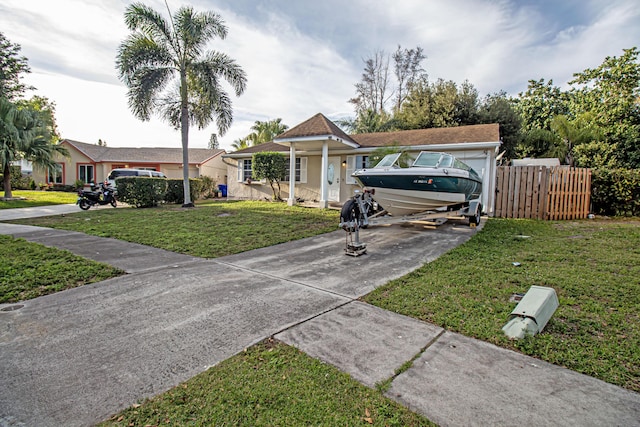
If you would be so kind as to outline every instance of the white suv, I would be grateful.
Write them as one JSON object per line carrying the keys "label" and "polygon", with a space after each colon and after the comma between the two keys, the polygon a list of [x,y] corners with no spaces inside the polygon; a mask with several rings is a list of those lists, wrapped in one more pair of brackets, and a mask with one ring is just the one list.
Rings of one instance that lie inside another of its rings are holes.
{"label": "white suv", "polygon": [[139,176],[144,177],[153,177],[166,178],[165,174],[161,172],[149,170],[141,169],[133,169],[121,168],[119,169],[113,169],[108,176],[107,179],[109,183],[112,187],[115,187],[115,182],[116,178],[123,177]]}

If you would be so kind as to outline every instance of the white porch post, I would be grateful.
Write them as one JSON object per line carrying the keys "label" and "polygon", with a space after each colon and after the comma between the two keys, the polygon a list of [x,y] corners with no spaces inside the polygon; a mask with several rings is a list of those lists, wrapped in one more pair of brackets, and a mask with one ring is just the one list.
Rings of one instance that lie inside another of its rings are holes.
{"label": "white porch post", "polygon": [[321,174],[321,184],[320,189],[321,191],[320,208],[328,208],[328,141],[324,141],[322,147],[322,151]]}
{"label": "white porch post", "polygon": [[296,162],[295,143],[292,142],[290,146],[290,163],[289,186],[289,197],[287,200],[288,205],[292,206],[296,204],[295,193],[295,185],[296,167],[295,169]]}
{"label": "white porch post", "polygon": [[483,179],[483,194],[482,201],[483,207],[487,214],[491,213],[493,209],[493,197],[495,190],[493,186],[494,182],[493,178],[494,174],[493,168],[491,166],[491,161],[492,157],[491,152],[485,149],[485,173]]}

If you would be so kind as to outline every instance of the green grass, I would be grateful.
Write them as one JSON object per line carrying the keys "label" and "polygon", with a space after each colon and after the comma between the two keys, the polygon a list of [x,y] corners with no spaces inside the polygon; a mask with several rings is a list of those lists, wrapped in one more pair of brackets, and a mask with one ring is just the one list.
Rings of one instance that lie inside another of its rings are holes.
{"label": "green grass", "polygon": [[[539,358],[635,391],[640,391],[640,267],[640,221],[617,221],[609,220],[552,222],[493,219],[467,243],[402,278],[393,281],[366,296],[364,301],[386,309],[436,324],[450,330],[483,340]],[[513,293],[524,293],[533,285],[552,287],[558,294],[560,305],[541,335],[519,341],[510,341],[501,330],[516,304],[508,301]],[[522,263],[518,268],[513,262]]]}
{"label": "green grass", "polygon": [[335,210],[312,209],[278,203],[245,201],[239,202],[214,202],[199,203],[196,208],[186,209],[173,205],[144,209],[131,208],[94,210],[71,215],[36,218],[13,221],[17,223],[72,230],[103,237],[109,237],[142,244],[199,257],[212,258],[233,254],[338,230],[339,212]]}
{"label": "green grass", "polygon": [[[640,390],[640,281],[640,221],[596,220],[554,222],[492,219],[470,241],[408,275],[393,281],[363,298],[366,302],[542,359],[635,391]],[[427,425],[427,421],[384,398],[380,391],[365,388],[338,371],[280,343],[266,342],[249,349],[170,391],[116,415],[107,425],[327,425],[369,425],[369,417],[375,425]],[[90,211],[73,215],[34,219],[20,222],[68,229],[123,239],[199,256],[212,257],[238,252],[336,229],[338,213],[262,202],[215,202],[199,205],[195,210],[171,207]],[[542,333],[520,341],[511,341],[500,331],[515,305],[509,299],[513,293],[525,293],[532,285],[553,287],[558,294],[560,306]]]}
{"label": "green grass", "polygon": [[15,190],[11,192],[14,198],[22,197],[27,200],[22,200],[0,201],[0,209],[4,209],[21,208],[43,206],[59,204],[67,204],[76,203],[77,197],[76,193],[52,191],[35,191]]}
{"label": "green grass", "polygon": [[39,244],[29,242],[9,236],[0,235],[0,303],[12,303],[107,279],[125,273],[113,267],[76,256],[67,251],[49,248]]}
{"label": "green grass", "polygon": [[114,416],[100,426],[157,426],[161,425],[192,426],[314,426],[425,426],[434,425],[425,418],[412,412],[374,390],[364,386],[333,367],[311,358],[298,350],[273,340],[266,340],[225,361],[169,391],[128,409]]}

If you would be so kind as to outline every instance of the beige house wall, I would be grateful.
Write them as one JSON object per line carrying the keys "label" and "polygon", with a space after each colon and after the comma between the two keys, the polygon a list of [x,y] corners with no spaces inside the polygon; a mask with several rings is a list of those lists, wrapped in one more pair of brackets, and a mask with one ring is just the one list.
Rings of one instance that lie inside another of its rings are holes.
{"label": "beige house wall", "polygon": [[[236,199],[247,199],[251,200],[262,199],[272,199],[272,191],[268,182],[253,182],[249,184],[237,180],[238,172],[236,159],[227,159],[228,191],[228,197]],[[295,187],[295,196],[306,201],[318,202],[320,199],[321,164],[322,160],[320,155],[315,155],[309,156],[300,154],[296,157],[307,157],[307,183],[296,182]],[[342,162],[346,160],[346,155],[336,156],[331,157],[340,157],[340,203],[344,203],[348,199],[353,196],[355,190],[361,188],[356,184],[347,184],[345,180],[346,176],[346,166],[342,166]],[[281,182],[281,199],[287,199],[289,195],[289,186],[288,182]],[[287,162],[289,158],[287,155]]]}
{"label": "beige house wall", "polygon": [[[69,157],[59,156],[56,158],[56,162],[62,164],[62,171],[63,185],[74,185],[79,178],[79,170],[78,166],[84,164],[93,165],[94,169],[94,174],[93,178],[94,182],[100,182],[106,179],[110,172],[117,167],[138,168],[142,167],[147,168],[153,168],[165,174],[168,178],[179,179],[183,179],[183,171],[182,164],[170,163],[161,163],[153,162],[153,158],[148,162],[95,162],[71,145],[63,144],[69,150]],[[227,166],[224,162],[221,155],[217,155],[201,165],[190,165],[189,170],[189,176],[192,178],[198,178],[205,175],[211,177],[221,184],[226,182]],[[47,183],[48,177],[48,171],[40,170],[34,170],[32,174],[35,184]]]}
{"label": "beige house wall", "polygon": [[[492,215],[495,195],[496,154],[494,150],[468,148],[463,146],[453,146],[447,151],[472,167],[484,180],[482,202],[488,213]],[[227,159],[227,173],[229,178],[228,189],[228,197],[235,199],[272,199],[272,191],[268,182],[253,182],[249,184],[237,181],[237,159]],[[295,189],[295,196],[306,201],[318,202],[321,198],[320,191],[321,167],[321,155],[315,155],[309,156],[298,153],[297,157],[307,157],[307,183],[296,182]],[[329,151],[329,157],[340,157],[340,188],[339,203],[343,203],[353,196],[356,190],[361,188],[358,184],[347,184],[346,179],[346,159],[349,154],[333,155]],[[289,196],[289,184],[284,181],[281,185],[281,198],[286,200]],[[408,153],[415,159],[421,150],[415,150]],[[367,155],[371,153],[355,152],[352,155]]]}
{"label": "beige house wall", "polygon": [[227,176],[227,166],[222,158],[221,154],[220,156],[215,157],[207,162],[202,164],[199,171],[200,176],[208,176],[212,178],[217,184],[227,184],[228,177]]}

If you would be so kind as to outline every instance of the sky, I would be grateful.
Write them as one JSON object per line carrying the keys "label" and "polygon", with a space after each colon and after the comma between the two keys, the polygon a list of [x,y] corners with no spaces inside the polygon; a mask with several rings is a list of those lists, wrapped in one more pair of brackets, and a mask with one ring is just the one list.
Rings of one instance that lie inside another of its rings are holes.
{"label": "sky", "polygon": [[[224,52],[234,59],[247,74],[247,88],[240,97],[235,97],[231,88],[226,86],[233,103],[234,122],[224,136],[219,136],[220,148],[231,150],[232,143],[250,133],[253,122],[281,118],[290,128],[320,112],[332,120],[354,116],[353,106],[347,101],[355,95],[354,86],[361,78],[365,60],[378,51],[392,53],[399,45],[405,48],[422,47],[426,56],[423,66],[432,81],[442,78],[460,84],[466,80],[473,84],[481,96],[502,91],[514,96],[526,89],[529,80],[552,79],[555,85],[566,89],[574,73],[599,66],[607,56],[621,56],[624,49],[640,45],[640,6],[636,0],[227,0],[166,0],[172,13],[182,5],[191,5],[197,11],[213,11],[220,14],[228,29],[226,40],[214,39],[208,49]],[[46,96],[56,104],[56,120],[62,137],[88,143],[97,143],[100,138],[112,147],[180,147],[180,133],[156,116],[146,123],[135,118],[128,107],[127,88],[118,78],[115,63],[118,47],[129,34],[124,22],[124,13],[131,0],[3,0],[0,4],[0,30],[11,43],[19,43],[32,71],[22,81],[37,88],[26,95]],[[189,147],[206,149],[211,134],[218,131],[213,123],[204,129],[190,128]],[[169,19],[165,0],[142,1]]]}

